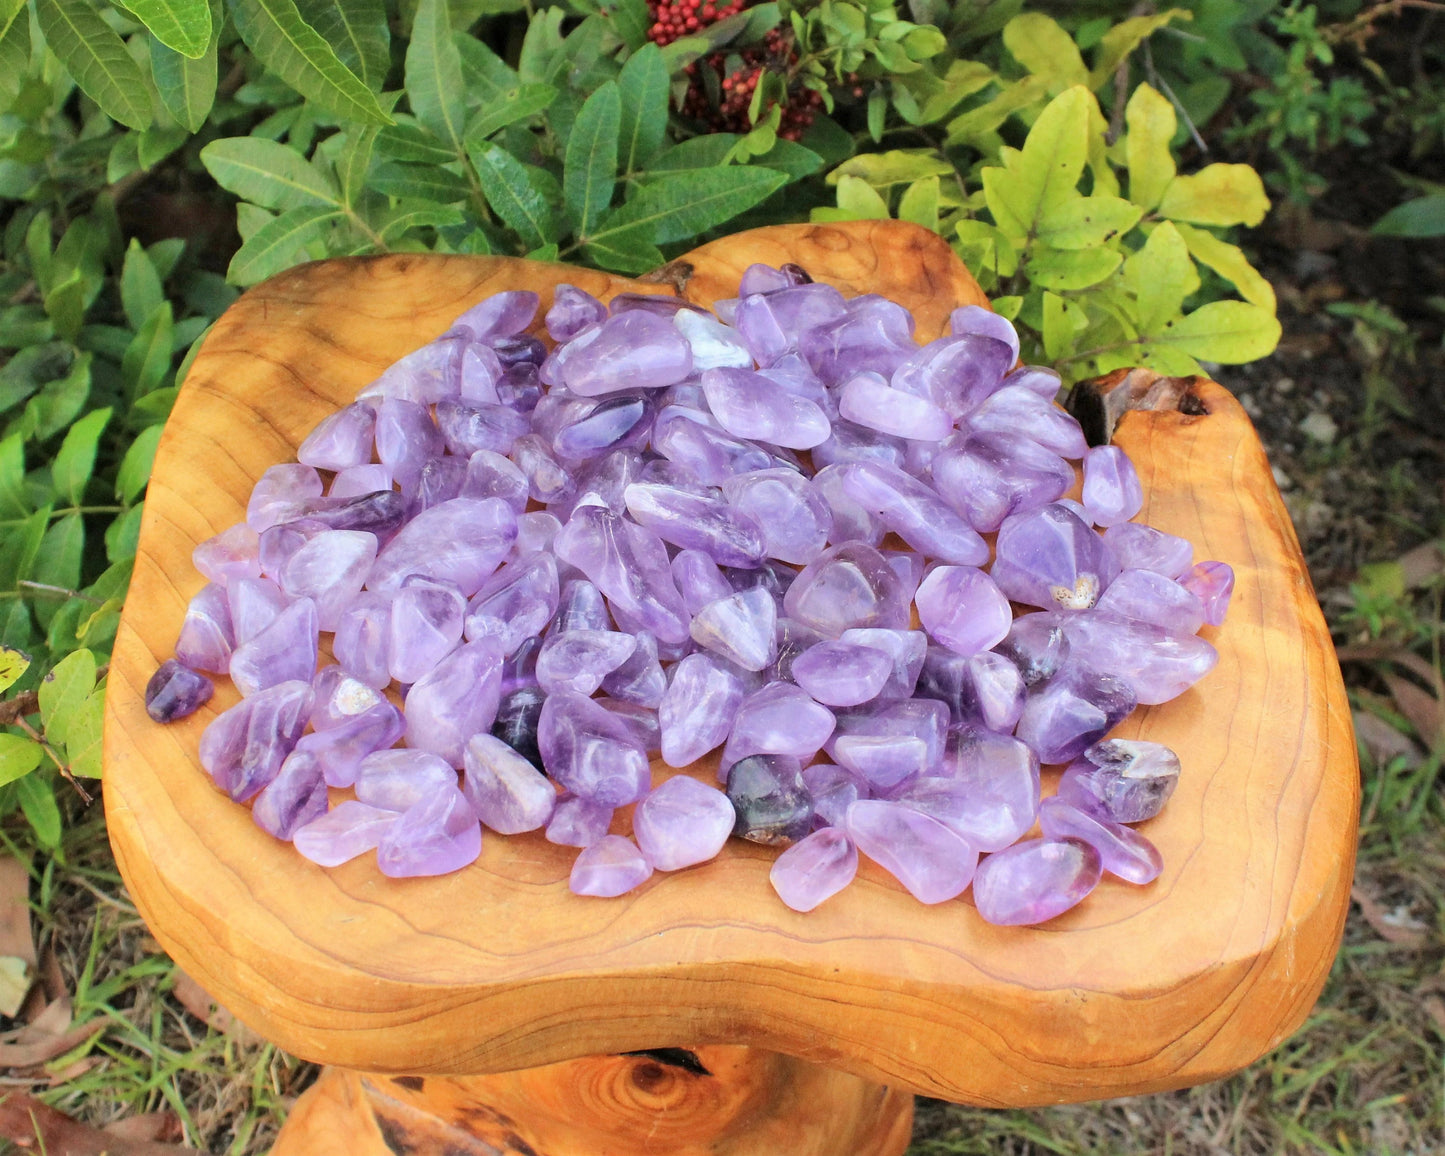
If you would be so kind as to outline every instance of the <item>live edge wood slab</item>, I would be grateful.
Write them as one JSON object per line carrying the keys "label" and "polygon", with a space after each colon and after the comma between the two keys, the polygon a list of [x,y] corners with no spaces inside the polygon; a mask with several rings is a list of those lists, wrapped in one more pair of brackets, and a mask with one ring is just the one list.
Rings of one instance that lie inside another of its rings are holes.
{"label": "live edge wood slab", "polygon": [[[142,706],[145,681],[172,649],[187,601],[204,582],[189,563],[194,545],[241,519],[252,482],[392,361],[437,335],[469,304],[504,288],[550,289],[565,280],[605,297],[621,291],[679,292],[704,305],[732,293],[747,263],[795,261],[848,294],[879,291],[916,310],[920,341],[939,336],[954,305],[984,298],[946,243],[896,221],[760,229],[702,247],[645,284],[576,268],[506,259],[394,256],[304,265],[246,293],[215,325],[181,392],[157,454],[131,587],[111,666],[105,737],[105,800],[113,847],[132,896],[167,952],[242,1020],[289,1051],[343,1069],[408,1076],[395,1082],[330,1072],[322,1090],[332,1107],[369,1095],[404,1105],[415,1076],[509,1073],[485,1086],[517,1090],[540,1065],[622,1063],[640,1088],[635,1050],[679,1046],[726,1068],[738,1044],[756,1050],[749,1081],[765,1068],[802,1103],[828,1101],[812,1065],[854,1082],[878,1119],[857,1119],[853,1146],[798,1146],[794,1151],[901,1152],[899,1089],[980,1105],[1033,1105],[1169,1089],[1215,1078],[1244,1066],[1296,1029],[1314,1002],[1338,946],[1354,856],[1358,785],[1353,738],[1339,670],[1293,531],[1252,425],[1227,390],[1204,379],[1168,383],[1120,374],[1111,391],[1116,441],[1131,454],[1145,485],[1144,521],[1193,541],[1197,557],[1229,561],[1238,579],[1227,625],[1204,631],[1220,650],[1218,669],[1177,701],[1137,711],[1118,733],[1164,742],[1179,751],[1185,768],[1172,802],[1142,829],[1164,852],[1164,874],[1146,889],[1107,879],[1082,906],[1040,928],[992,928],[965,899],[925,908],[866,860],[853,887],[806,916],[784,908],[766,881],[775,851],[732,840],[715,862],[653,880],[620,900],[580,900],[566,889],[573,853],[534,836],[487,837],[476,865],[442,879],[386,880],[368,857],[325,871],[261,832],[198,769],[197,742],[207,722],[237,699],[225,679],[210,707],[171,728],[151,723]],[[1121,414],[1124,394],[1157,404]]]}

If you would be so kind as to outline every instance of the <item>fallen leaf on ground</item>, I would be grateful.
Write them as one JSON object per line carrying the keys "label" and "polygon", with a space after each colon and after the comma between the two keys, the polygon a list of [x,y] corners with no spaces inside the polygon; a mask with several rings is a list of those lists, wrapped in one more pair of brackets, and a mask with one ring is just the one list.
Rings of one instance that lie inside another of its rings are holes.
{"label": "fallen leaf on ground", "polygon": [[178,1144],[183,1137],[183,1129],[179,1118],[173,1110],[141,1114],[116,1121],[104,1126],[103,1131],[108,1134],[128,1141],[155,1142]]}
{"label": "fallen leaf on ground", "polygon": [[1412,919],[1400,909],[1389,911],[1361,886],[1357,884],[1351,890],[1351,897],[1359,907],[1363,917],[1372,929],[1389,943],[1406,948],[1422,948],[1427,942],[1426,927]]}
{"label": "fallen leaf on ground", "polygon": [[1356,735],[1377,762],[1382,765],[1397,757],[1405,756],[1412,766],[1418,764],[1421,758],[1417,745],[1412,739],[1373,713],[1363,710],[1354,712],[1353,718]]}
{"label": "fallen leaf on ground", "polygon": [[0,859],[0,1014],[13,1018],[20,1009],[34,977],[37,959],[31,924],[29,901],[30,878],[27,864],[16,858],[8,856]]}
{"label": "fallen leaf on ground", "polygon": [[0,1068],[28,1068],[45,1063],[75,1048],[106,1027],[106,1020],[101,1017],[61,1033],[28,1043],[0,1044]]}
{"label": "fallen leaf on ground", "polygon": [[42,1152],[47,1156],[175,1156],[198,1150],[175,1145],[143,1140],[135,1140],[83,1124],[23,1093],[11,1093],[0,1098],[0,1137],[27,1151]]}
{"label": "fallen leaf on ground", "polygon": [[1431,994],[1424,999],[1423,1004],[1424,1008],[1440,1034],[1445,1038],[1445,1000]]}
{"label": "fallen leaf on ground", "polygon": [[219,1033],[232,1035],[237,1038],[255,1038],[254,1033],[217,1002],[204,988],[185,972],[177,968],[173,994],[186,1010]]}

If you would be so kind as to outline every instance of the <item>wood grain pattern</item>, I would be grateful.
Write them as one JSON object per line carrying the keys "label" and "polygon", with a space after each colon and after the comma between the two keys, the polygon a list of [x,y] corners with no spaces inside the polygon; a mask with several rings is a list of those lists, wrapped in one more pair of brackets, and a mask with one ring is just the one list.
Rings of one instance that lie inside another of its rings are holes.
{"label": "wood grain pattern", "polygon": [[384,1078],[328,1069],[297,1105],[278,1138],[271,1156],[457,1156],[654,1156],[901,1156],[908,1144],[912,1121],[912,1096],[859,1078],[758,1049],[714,1045],[696,1049],[706,1071],[695,1074],[644,1056],[599,1056],[494,1076]]}
{"label": "wood grain pattern", "polygon": [[[1163,877],[1144,890],[1108,879],[1083,906],[1040,929],[989,927],[965,900],[923,908],[871,863],[845,893],[806,916],[783,908],[766,882],[773,851],[733,840],[715,862],[655,879],[618,901],[581,901],[566,890],[571,853],[535,836],[487,838],[478,864],[440,880],[386,880],[366,859],[325,871],[255,829],[247,812],[212,789],[194,757],[201,729],[236,697],[227,685],[199,715],[167,729],[145,717],[142,690],[155,665],[170,654],[187,599],[203,584],[188,560],[193,545],[240,519],[252,480],[392,360],[442,331],[454,315],[491,291],[526,284],[545,292],[563,278],[604,294],[632,284],[596,273],[509,261],[401,256],[307,265],[249,292],[217,323],[183,390],[158,452],[132,584],[113,658],[105,726],[106,802],[113,847],[132,895],[166,950],[246,1023],[300,1056],[363,1071],[455,1074],[500,1072],[592,1055],[691,1042],[752,1045],[955,1101],[1020,1106],[1150,1091],[1212,1079],[1248,1063],[1299,1025],[1316,998],[1339,942],[1353,860],[1358,788],[1353,738],[1338,666],[1288,518],[1249,420],[1225,389],[1208,382],[1196,390],[1208,415],[1128,412],[1117,429],[1146,483],[1146,521],[1194,541],[1198,557],[1230,561],[1239,579],[1228,625],[1212,633],[1221,664],[1201,685],[1168,705],[1138,711],[1121,730],[1178,748],[1185,770],[1174,800],[1145,830],[1166,855]],[[909,225],[797,226],[798,256],[821,281],[840,263],[845,287],[933,303],[925,341],[972,283],[943,242]],[[741,264],[791,253],[787,231],[740,235],[691,255],[690,294],[709,301]],[[900,229],[913,261],[870,259]]]}

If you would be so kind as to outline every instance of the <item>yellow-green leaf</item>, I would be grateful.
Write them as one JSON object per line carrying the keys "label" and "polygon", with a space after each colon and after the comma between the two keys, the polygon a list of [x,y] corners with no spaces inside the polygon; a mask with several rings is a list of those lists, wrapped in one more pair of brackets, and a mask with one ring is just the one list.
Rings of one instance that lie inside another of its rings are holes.
{"label": "yellow-green leaf", "polygon": [[1180,223],[1175,226],[1193,258],[1233,284],[1246,301],[1275,313],[1277,304],[1275,293],[1270,282],[1253,267],[1240,248],[1221,240],[1208,231]]}
{"label": "yellow-green leaf", "polygon": [[929,176],[910,185],[903,194],[899,203],[898,218],[934,231],[938,231],[940,182],[939,176]]}
{"label": "yellow-green leaf", "polygon": [[102,773],[102,737],[105,695],[104,689],[96,689],[73,713],[66,744],[66,754],[69,768],[72,774],[79,777],[100,778]]}
{"label": "yellow-green leaf", "polygon": [[962,145],[977,145],[991,135],[1011,116],[1019,110],[1034,104],[1048,94],[1048,79],[1037,76],[1029,76],[1009,84],[985,104],[961,114],[948,123],[945,144],[950,148]]}
{"label": "yellow-green leaf", "polygon": [[1109,277],[1122,262],[1122,254],[1112,249],[1061,250],[1035,246],[1030,252],[1027,262],[1027,273],[1034,286],[1059,292],[1077,291],[1099,283]]}
{"label": "yellow-green leaf", "polygon": [[0,957],[0,1013],[8,1017],[16,1017],[32,985],[32,978],[27,960],[14,956]]}
{"label": "yellow-green leaf", "polygon": [[1045,291],[1042,297],[1042,325],[1041,330],[1045,354],[1051,362],[1061,361],[1072,353],[1077,335],[1087,327],[1088,321],[1084,310],[1077,305],[1051,292]]}
{"label": "yellow-green leaf", "polygon": [[961,258],[971,271],[978,275],[984,271],[993,271],[999,277],[1011,277],[1018,269],[1018,253],[1009,240],[994,226],[976,219],[962,219],[956,226],[957,240],[954,245]]}
{"label": "yellow-green leaf", "polygon": [[88,649],[80,649],[66,656],[42,679],[38,693],[40,712],[47,739],[55,743],[64,743],[77,708],[89,697],[96,684],[96,664],[94,656]]}
{"label": "yellow-green leaf", "polygon": [[1165,190],[1158,206],[1159,213],[1166,218],[1202,225],[1221,226],[1243,225],[1254,227],[1262,221],[1270,206],[1259,174],[1248,165],[1215,163],[1192,175],[1175,177]]}
{"label": "yellow-green leaf", "polygon": [[936,91],[932,91],[923,102],[919,117],[919,123],[925,124],[940,120],[961,102],[984,88],[995,79],[995,72],[984,63],[973,60],[953,60],[941,81]]}
{"label": "yellow-green leaf", "polygon": [[1281,326],[1274,314],[1254,304],[1232,301],[1217,301],[1205,305],[1150,336],[1151,344],[1172,347],[1200,360],[1228,364],[1240,364],[1264,357],[1274,351],[1280,338]]}
{"label": "yellow-green leaf", "polygon": [[0,785],[12,782],[32,772],[40,763],[43,756],[43,750],[39,744],[32,740],[23,736],[0,732]]}
{"label": "yellow-green leaf", "polygon": [[1203,371],[1196,360],[1181,349],[1170,345],[1146,342],[1137,348],[1137,352],[1132,352],[1107,360],[1100,358],[1096,372],[1101,374],[1119,368],[1141,366],[1169,376],[1186,376],[1203,375]]}
{"label": "yellow-green leaf", "polygon": [[1126,109],[1127,134],[1125,144],[1130,199],[1146,211],[1157,206],[1176,174],[1176,166],[1170,147],[1177,125],[1175,110],[1170,102],[1148,84],[1140,84],[1131,97]]}
{"label": "yellow-green leaf", "polygon": [[1036,120],[1020,153],[1005,153],[1005,167],[984,168],[982,175],[988,206],[998,227],[1013,240],[1023,242],[1033,235],[1041,218],[1073,195],[1084,166],[1087,149],[1088,106],[1093,97],[1084,87],[1076,86],[1052,100]]}
{"label": "yellow-green leaf", "polygon": [[35,0],[35,14],[48,46],[60,60],[80,88],[97,103],[106,114],[127,127],[139,130],[149,127],[153,118],[150,97],[143,74],[118,34],[106,23],[89,0]]}
{"label": "yellow-green leaf", "polygon": [[156,39],[175,51],[191,59],[198,59],[204,54],[212,35],[212,13],[206,0],[125,0],[123,6],[143,22]]}
{"label": "yellow-green leaf", "polygon": [[0,693],[4,693],[28,670],[32,660],[30,655],[16,648],[0,645]]}
{"label": "yellow-green leaf", "polygon": [[837,203],[840,210],[849,214],[848,219],[890,219],[888,206],[879,193],[865,180],[852,176],[844,176],[839,179],[837,189]]}
{"label": "yellow-green leaf", "polygon": [[1171,222],[1163,222],[1154,229],[1143,247],[1129,257],[1124,266],[1124,284],[1136,298],[1137,321],[1140,332],[1151,334],[1161,330],[1166,323],[1177,316],[1186,297],[1199,288],[1199,279],[1185,243],[1176,227]]}
{"label": "yellow-green leaf", "polygon": [[1127,200],[1110,196],[1093,196],[1068,199],[1042,216],[1035,235],[1039,242],[1060,249],[1082,249],[1102,245],[1133,228],[1142,215],[1142,209]]}
{"label": "yellow-green leaf", "polygon": [[1074,85],[1089,84],[1089,72],[1074,40],[1055,20],[1041,13],[1025,13],[1011,19],[1003,30],[1004,44],[1017,61],[1032,74],[1047,81],[1049,95],[1055,95]]}
{"label": "yellow-green leaf", "polygon": [[1185,9],[1173,8],[1161,13],[1132,17],[1115,25],[1100,39],[1094,67],[1090,76],[1090,86],[1097,90],[1111,78],[1121,62],[1154,32],[1176,20],[1193,20],[1193,13]]}
{"label": "yellow-green leaf", "polygon": [[1089,112],[1088,165],[1093,178],[1092,192],[1097,195],[1118,196],[1120,191],[1118,179],[1109,160],[1109,147],[1107,141],[1108,124],[1096,99],[1091,93]]}
{"label": "yellow-green leaf", "polygon": [[303,247],[324,235],[327,225],[345,216],[342,210],[326,206],[304,205],[287,210],[266,224],[250,237],[232,257],[226,276],[231,283],[243,286],[254,285],[304,259]]}
{"label": "yellow-green leaf", "polygon": [[827,184],[836,185],[844,177],[859,177],[876,189],[885,190],[900,184],[908,184],[932,176],[951,176],[956,172],[952,164],[930,149],[890,150],[879,153],[864,153],[851,158],[835,168],[826,177]]}

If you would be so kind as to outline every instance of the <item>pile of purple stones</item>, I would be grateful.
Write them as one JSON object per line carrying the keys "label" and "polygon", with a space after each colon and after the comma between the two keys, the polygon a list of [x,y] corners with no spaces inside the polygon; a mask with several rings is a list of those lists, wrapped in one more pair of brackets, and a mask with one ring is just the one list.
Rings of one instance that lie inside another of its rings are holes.
{"label": "pile of purple stones", "polygon": [[[1136,522],[1143,495],[1134,467],[1117,447],[1088,448],[1078,423],[1055,404],[1057,374],[1017,365],[1018,338],[1008,321],[978,306],[954,311],[949,335],[919,347],[909,311],[877,294],[848,298],[795,267],[752,266],[714,314],[673,298],[623,293],[609,303],[562,284],[544,318],[552,349],[527,333],[541,304],[536,292],[502,292],[466,311],[444,335],[393,365],[255,484],[244,521],[196,547],[193,561],[209,582],[190,603],[174,654],[149,683],[146,706],[158,722],[187,716],[212,696],[211,674],[228,674],[244,698],[207,727],[198,751],[205,771],[264,828],[325,867],[374,851],[382,873],[399,878],[452,872],[478,858],[484,827],[505,835],[540,829],[551,842],[581,848],[570,877],[574,893],[609,897],[716,856],[730,835],[782,847],[770,880],[788,907],[807,912],[848,885],[863,851],[925,904],[954,899],[970,886],[981,917],[998,924],[1036,924],[1075,906],[1107,873],[1140,885],[1160,873],[1160,853],[1130,825],[1154,817],[1175,787],[1180,760],[1163,745],[1105,737],[1138,705],[1166,702],[1212,669],[1218,654],[1196,631],[1221,623],[1234,581],[1229,565],[1193,561],[1190,543]],[[654,780],[655,757],[672,769],[715,760],[720,789],[689,773]],[[1041,800],[1040,764],[1066,764],[1056,795]],[[631,807],[631,837],[611,833],[617,809]],[[1082,501],[1065,499],[1082,459]]]}

